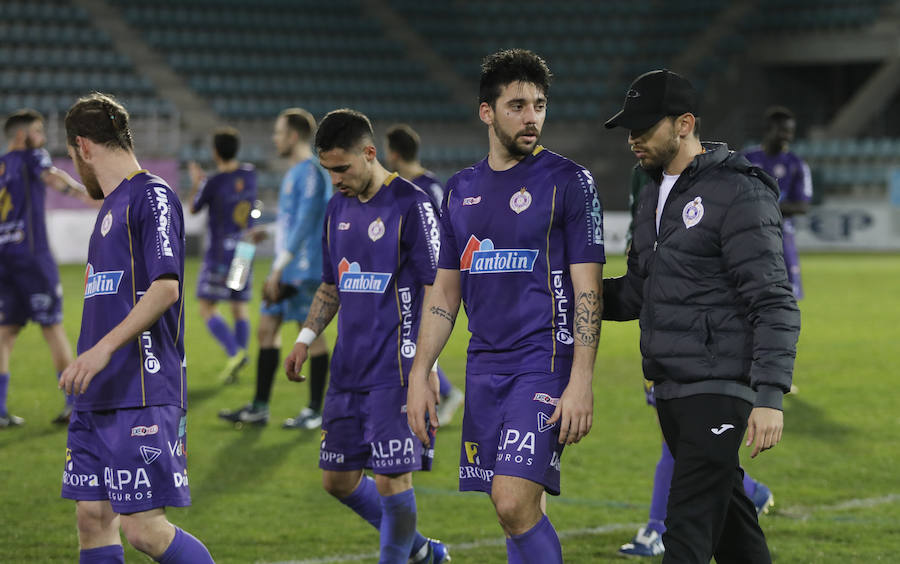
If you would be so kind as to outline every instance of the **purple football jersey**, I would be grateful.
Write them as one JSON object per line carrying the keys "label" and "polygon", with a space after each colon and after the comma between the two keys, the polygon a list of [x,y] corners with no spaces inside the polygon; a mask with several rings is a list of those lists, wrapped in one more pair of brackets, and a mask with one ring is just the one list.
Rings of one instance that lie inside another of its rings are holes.
{"label": "purple football jersey", "polygon": [[440,242],[440,229],[437,214],[425,192],[393,173],[371,200],[363,203],[356,198],[335,193],[328,204],[323,237],[323,282],[336,285],[339,292],[341,305],[338,315],[338,335],[332,359],[330,386],[338,390],[361,391],[404,385],[413,360],[425,285],[433,284]]}
{"label": "purple football jersey", "polygon": [[569,265],[577,263],[605,263],[601,205],[591,174],[578,164],[539,146],[534,152],[509,170],[497,172],[491,169],[486,159],[457,173],[449,180],[441,214],[442,232],[439,268],[460,270],[462,297],[468,317],[471,336],[468,351],[467,372],[479,374],[524,372],[539,370],[568,376],[574,341],[573,289]]}
{"label": "purple football jersey", "polygon": [[213,175],[204,184],[192,205],[195,211],[208,206],[208,237],[204,263],[208,265],[230,265],[236,244],[241,238],[245,229],[252,226],[251,212],[256,199],[257,185],[255,168],[249,164],[242,164],[237,170]]}
{"label": "purple football jersey", "polygon": [[0,157],[0,256],[31,256],[41,254],[50,254],[45,221],[45,210],[46,188],[41,178],[43,171],[53,167],[50,156],[45,149],[13,150]]}
{"label": "purple football jersey", "polygon": [[411,182],[422,189],[429,197],[433,206],[436,210],[440,209],[444,193],[444,187],[438,178],[430,171],[426,172],[412,179]]}
{"label": "purple football jersey", "polygon": [[777,180],[780,191],[780,201],[793,202],[810,202],[813,196],[810,170],[804,161],[797,155],[789,151],[780,153],[776,155],[770,155],[760,148],[745,152],[746,159],[760,167]]}
{"label": "purple football jersey", "polygon": [[108,365],[95,376],[85,394],[76,396],[75,410],[102,410],[159,405],[174,405],[186,410],[186,375],[183,336],[184,225],[182,208],[177,196],[162,179],[142,170],[131,175],[107,196],[99,212],[90,241],[85,278],[84,306],[78,348],[79,355],[92,347],[126,317],[154,280],[166,275],[176,276],[179,281],[179,299],[147,330],[114,353]]}

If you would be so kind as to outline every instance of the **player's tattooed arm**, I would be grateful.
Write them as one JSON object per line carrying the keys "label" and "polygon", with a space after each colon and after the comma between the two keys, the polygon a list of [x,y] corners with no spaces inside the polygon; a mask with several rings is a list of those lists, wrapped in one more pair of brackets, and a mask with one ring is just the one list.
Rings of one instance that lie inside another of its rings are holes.
{"label": "player's tattooed arm", "polygon": [[596,291],[591,290],[580,292],[576,299],[575,312],[575,330],[576,344],[586,346],[595,347],[598,345],[601,328],[602,306],[602,300]]}
{"label": "player's tattooed arm", "polygon": [[339,310],[340,304],[339,294],[335,285],[331,284],[322,283],[318,288],[313,300],[310,306],[310,310],[306,320],[304,326],[314,331],[317,335],[321,334]]}
{"label": "player's tattooed arm", "polygon": [[451,324],[451,327],[455,322],[455,316],[451,315],[452,314],[445,309],[438,306],[430,306],[429,311],[432,315],[445,320]]}

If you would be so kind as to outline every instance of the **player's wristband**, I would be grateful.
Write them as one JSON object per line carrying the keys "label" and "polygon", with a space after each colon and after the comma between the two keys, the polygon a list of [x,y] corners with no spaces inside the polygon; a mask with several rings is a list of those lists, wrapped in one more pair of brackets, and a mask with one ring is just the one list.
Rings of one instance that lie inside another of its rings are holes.
{"label": "player's wristband", "polygon": [[304,327],[303,327],[300,332],[295,342],[298,343],[302,343],[308,346],[315,340],[317,336],[314,330]]}
{"label": "player's wristband", "polygon": [[293,257],[292,253],[283,250],[279,252],[275,259],[273,265],[271,269],[281,271],[289,263]]}

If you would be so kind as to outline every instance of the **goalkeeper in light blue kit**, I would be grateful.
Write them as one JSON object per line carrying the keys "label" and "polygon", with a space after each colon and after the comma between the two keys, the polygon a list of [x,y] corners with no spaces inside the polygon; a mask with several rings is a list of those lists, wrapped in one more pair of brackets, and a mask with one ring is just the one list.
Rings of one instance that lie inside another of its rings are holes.
{"label": "goalkeeper in light blue kit", "polygon": [[[315,120],[309,112],[300,108],[290,108],[281,112],[274,125],[273,141],[280,156],[288,159],[292,166],[282,181],[279,196],[275,241],[276,257],[263,289],[263,304],[257,333],[260,347],[257,368],[256,392],[252,402],[237,409],[220,411],[219,418],[236,423],[265,425],[269,418],[269,402],[276,371],[280,363],[280,329],[282,322],[288,320],[303,324],[321,278],[322,253],[320,240],[326,205],[331,195],[328,177],[314,157],[310,145],[316,130]],[[286,420],[283,426],[290,429],[313,429],[321,426],[321,408],[324,395],[328,365],[328,349],[324,337],[320,336],[310,347],[310,403],[297,416]]]}

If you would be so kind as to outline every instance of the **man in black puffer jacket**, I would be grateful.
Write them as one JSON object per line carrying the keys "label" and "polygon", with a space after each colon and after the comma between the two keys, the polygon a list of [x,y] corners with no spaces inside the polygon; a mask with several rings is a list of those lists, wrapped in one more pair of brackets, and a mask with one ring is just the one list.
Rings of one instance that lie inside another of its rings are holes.
{"label": "man in black puffer jacket", "polygon": [[719,564],[735,562],[762,563],[772,562],[752,502],[744,495],[738,452],[745,429],[753,457],[780,442],[783,424],[782,398],[789,390],[801,320],[784,265],[777,183],[773,179],[722,143],[701,143],[698,135],[697,94],[686,79],[665,69],[640,75],[630,87],[622,110],[605,123],[607,128],[620,126],[630,130],[628,141],[641,166],[652,175],[655,184],[644,192],[637,209],[633,242],[628,257],[628,271],[623,277],[604,280],[604,319],[621,321],[640,318],[644,376],[654,382],[659,418],[665,439],[675,458],[666,523],[664,563],[708,563],[714,555]]}

